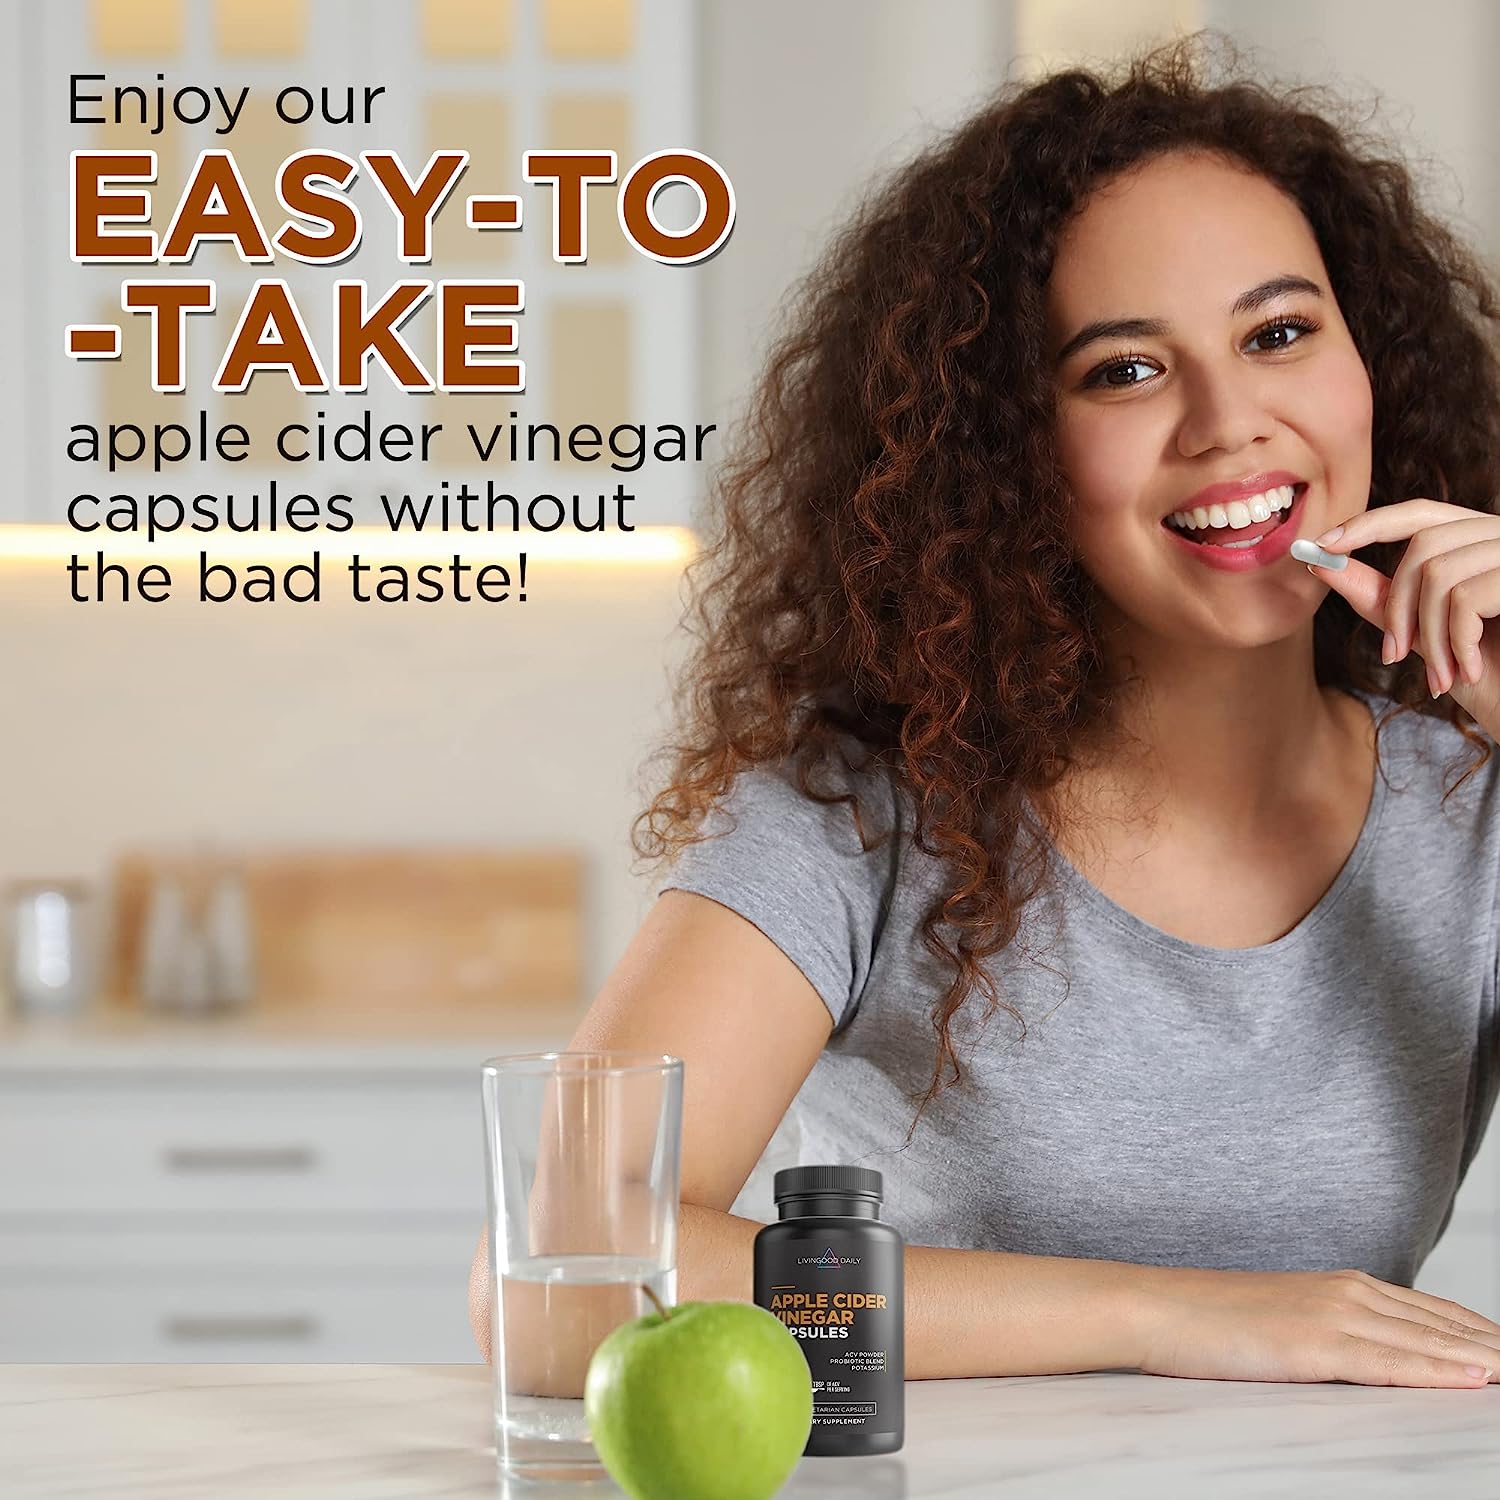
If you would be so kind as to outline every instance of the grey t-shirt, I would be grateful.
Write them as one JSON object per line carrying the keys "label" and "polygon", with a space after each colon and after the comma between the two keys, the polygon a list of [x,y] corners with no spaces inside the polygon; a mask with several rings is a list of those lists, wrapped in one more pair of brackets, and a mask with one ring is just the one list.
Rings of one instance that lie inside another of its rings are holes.
{"label": "grey t-shirt", "polygon": [[[744,1217],[772,1220],[771,1171],[792,1161],[864,1164],[884,1173],[884,1216],[913,1243],[1172,1265],[1273,1270],[1355,1268],[1409,1286],[1445,1227],[1494,1105],[1497,1082],[1497,873],[1500,869],[1500,757],[1494,756],[1439,807],[1470,751],[1458,732],[1437,720],[1402,713],[1381,731],[1383,769],[1351,857],[1311,912],[1277,941],[1244,950],[1201,946],[1163,932],[1117,905],[1048,845],[1059,883],[1023,908],[1021,941],[989,961],[1001,994],[1027,1018],[1026,1038],[1003,1008],[979,1029],[984,994],[973,993],[952,1024],[965,1079],[928,1105],[909,1144],[903,1141],[932,1070],[936,1041],[928,1012],[953,972],[923,946],[919,924],[945,872],[910,842],[910,806],[884,773],[819,772],[815,788],[858,786],[867,827],[898,829],[886,845],[863,852],[848,804],[825,806],[803,796],[782,767],[742,772],[725,797],[735,828],[687,849],[658,885],[701,893],[748,918],[796,963],[828,1006],[836,1027],[733,1208]],[[729,827],[715,808],[709,829]],[[1388,700],[1359,694],[1374,711]]]}

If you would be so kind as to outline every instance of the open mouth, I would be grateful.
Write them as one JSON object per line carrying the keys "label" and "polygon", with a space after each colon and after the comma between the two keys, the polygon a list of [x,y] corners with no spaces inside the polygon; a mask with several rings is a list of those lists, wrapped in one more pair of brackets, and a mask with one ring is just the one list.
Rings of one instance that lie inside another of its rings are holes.
{"label": "open mouth", "polygon": [[1163,518],[1161,524],[1192,543],[1229,550],[1248,550],[1286,523],[1307,487],[1306,483],[1297,483],[1266,492],[1245,502],[1236,502],[1230,507],[1215,506],[1190,512],[1175,512]]}

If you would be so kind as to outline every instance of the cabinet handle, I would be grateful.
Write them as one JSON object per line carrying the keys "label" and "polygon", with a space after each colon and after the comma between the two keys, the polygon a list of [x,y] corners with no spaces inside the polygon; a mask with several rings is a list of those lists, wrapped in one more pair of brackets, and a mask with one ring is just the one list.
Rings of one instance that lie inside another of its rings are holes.
{"label": "cabinet handle", "polygon": [[216,1146],[208,1147],[177,1146],[165,1148],[162,1154],[163,1164],[168,1172],[304,1172],[314,1169],[317,1159],[316,1152],[307,1146],[255,1147]]}
{"label": "cabinet handle", "polygon": [[318,1320],[309,1316],[292,1314],[283,1316],[187,1315],[169,1317],[163,1320],[161,1330],[164,1337],[171,1342],[195,1342],[249,1340],[310,1341],[319,1334]]}

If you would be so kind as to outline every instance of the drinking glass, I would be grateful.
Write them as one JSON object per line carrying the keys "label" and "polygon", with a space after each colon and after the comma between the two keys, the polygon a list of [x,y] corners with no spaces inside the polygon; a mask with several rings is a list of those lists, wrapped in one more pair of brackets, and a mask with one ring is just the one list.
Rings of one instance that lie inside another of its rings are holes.
{"label": "drinking glass", "polygon": [[483,1065],[496,1456],[502,1475],[535,1480],[606,1481],[588,1432],[583,1400],[588,1361],[603,1338],[622,1323],[675,1302],[683,1062],[667,1055],[611,1052],[543,1052],[492,1058]]}

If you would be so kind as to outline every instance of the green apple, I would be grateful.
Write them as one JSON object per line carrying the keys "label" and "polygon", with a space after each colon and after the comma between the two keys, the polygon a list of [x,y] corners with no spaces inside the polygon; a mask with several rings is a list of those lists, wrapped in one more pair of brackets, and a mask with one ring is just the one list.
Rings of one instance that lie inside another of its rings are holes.
{"label": "green apple", "polygon": [[652,1295],[658,1310],[615,1328],[593,1353],[585,1381],[585,1411],[594,1447],[608,1472],[633,1500],[768,1500],[786,1481],[803,1453],[811,1428],[813,1404],[809,1365],[800,1345],[781,1321],[759,1304],[735,1301],[691,1302],[667,1309]]}

